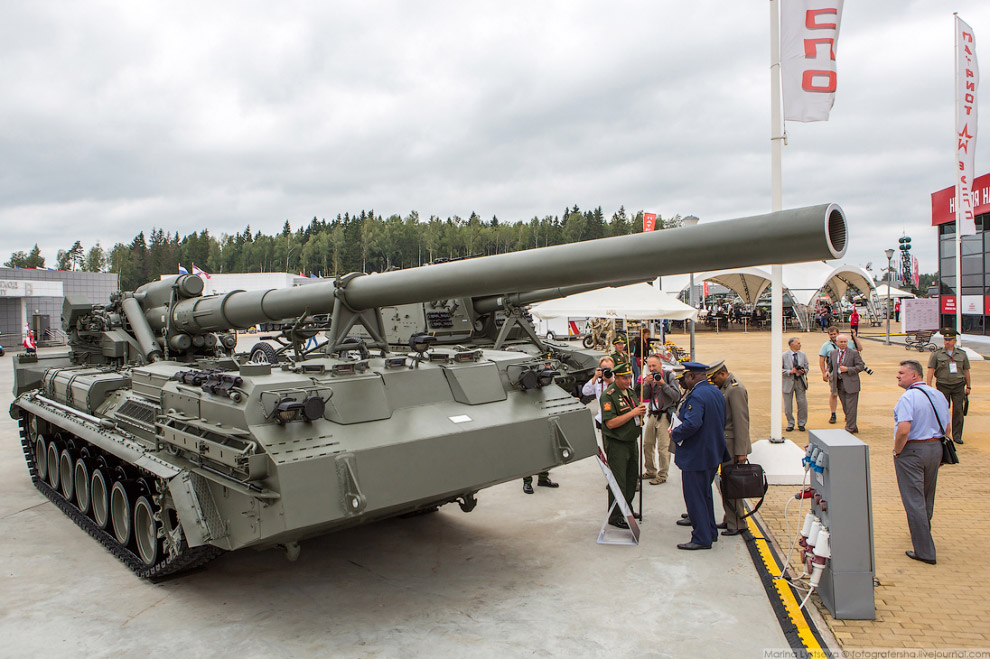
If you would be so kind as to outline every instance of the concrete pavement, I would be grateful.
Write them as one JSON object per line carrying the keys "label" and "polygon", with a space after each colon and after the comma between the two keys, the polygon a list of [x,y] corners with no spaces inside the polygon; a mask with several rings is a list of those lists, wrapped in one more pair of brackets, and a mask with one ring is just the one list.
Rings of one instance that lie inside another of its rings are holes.
{"label": "concrete pavement", "polygon": [[[674,524],[683,508],[678,471],[662,486],[646,486],[645,518],[638,547],[602,546],[595,542],[606,507],[604,481],[596,462],[587,460],[553,471],[560,489],[536,488],[536,495],[523,495],[520,481],[481,491],[477,508],[469,515],[450,505],[429,516],[392,520],[303,542],[301,558],[292,564],[278,551],[229,553],[200,570],[157,585],[141,581],[66,518],[30,484],[14,422],[4,414],[0,421],[0,556],[3,597],[0,601],[0,656],[183,656],[488,657],[492,656],[607,657],[760,657],[764,648],[783,649],[788,647],[742,538],[721,538],[712,551],[684,552],[674,546],[689,539],[687,530]],[[12,376],[9,355],[0,360],[0,409],[9,408]]]}

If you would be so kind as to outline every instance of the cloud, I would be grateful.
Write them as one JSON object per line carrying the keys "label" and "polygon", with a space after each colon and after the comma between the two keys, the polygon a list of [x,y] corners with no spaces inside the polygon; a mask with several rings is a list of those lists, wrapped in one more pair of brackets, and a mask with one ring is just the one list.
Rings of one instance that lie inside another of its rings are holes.
{"label": "cloud", "polygon": [[[698,2],[400,3],[168,3],[30,4],[10,6],[1,29],[0,155],[6,165],[0,173],[0,257],[39,243],[49,261],[75,240],[109,246],[156,226],[184,234],[207,227],[213,232],[278,231],[286,218],[296,227],[313,218],[370,208],[382,213],[497,216],[505,222],[560,213],[565,206],[647,209],[665,216],[694,214],[706,221],[766,212],[770,206],[769,92],[769,13],[764,6],[703,0]],[[930,226],[930,193],[952,184],[952,14],[935,3],[884,1],[846,4],[838,53],[839,91],[829,123],[789,124],[783,163],[784,207],[836,201],[848,211],[852,232],[848,263],[877,262],[904,230],[911,235],[924,272],[935,270],[935,232]],[[990,10],[974,0],[960,0],[956,8],[981,36],[990,22]],[[988,139],[978,143],[977,170],[987,161]]]}

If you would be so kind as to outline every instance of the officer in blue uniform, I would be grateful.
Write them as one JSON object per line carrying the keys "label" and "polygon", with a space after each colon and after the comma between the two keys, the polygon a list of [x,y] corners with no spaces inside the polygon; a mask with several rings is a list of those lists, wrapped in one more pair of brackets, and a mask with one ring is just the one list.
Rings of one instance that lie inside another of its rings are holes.
{"label": "officer in blue uniform", "polygon": [[687,391],[678,412],[679,424],[671,427],[671,437],[676,446],[675,463],[682,471],[682,491],[689,518],[693,528],[690,542],[678,544],[678,549],[689,550],[709,549],[718,537],[715,523],[712,484],[720,464],[730,459],[727,452],[724,432],[726,420],[725,400],[720,390],[707,380],[707,365],[686,361],[680,385]]}

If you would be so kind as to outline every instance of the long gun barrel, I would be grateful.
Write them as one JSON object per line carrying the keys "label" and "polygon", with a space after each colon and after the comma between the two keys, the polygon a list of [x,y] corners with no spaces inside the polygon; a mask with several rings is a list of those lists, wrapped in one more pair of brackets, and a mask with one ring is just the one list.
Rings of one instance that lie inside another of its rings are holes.
{"label": "long gun barrel", "polygon": [[337,299],[351,314],[391,305],[455,298],[488,296],[527,291],[584,285],[600,281],[646,278],[662,275],[767,263],[792,263],[841,258],[846,251],[848,231],[844,214],[837,204],[825,204],[744,218],[642,234],[627,235],[369,275],[352,274],[334,281],[292,288],[263,291],[236,291],[219,296],[195,297],[145,310],[150,326],[157,331],[164,327],[194,335],[233,328],[247,328],[256,323],[333,311]]}

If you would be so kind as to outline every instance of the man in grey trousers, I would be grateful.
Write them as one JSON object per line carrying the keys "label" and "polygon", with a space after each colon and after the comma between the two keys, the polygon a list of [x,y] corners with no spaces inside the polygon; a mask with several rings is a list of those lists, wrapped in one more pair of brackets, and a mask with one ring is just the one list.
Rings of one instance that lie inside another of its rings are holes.
{"label": "man in grey trousers", "polygon": [[795,426],[795,418],[793,412],[793,399],[797,399],[797,425],[799,431],[805,431],[808,415],[807,395],[809,362],[806,355],[801,349],[801,342],[799,337],[795,336],[788,340],[789,349],[782,354],[782,391],[784,398],[784,410],[787,421],[786,431],[793,431]]}
{"label": "man in grey trousers", "polygon": [[893,455],[896,476],[903,505],[906,512],[913,549],[905,552],[908,557],[932,565],[936,564],[936,552],[931,533],[931,519],[933,515],[937,477],[942,455],[941,437],[949,435],[951,423],[948,404],[944,396],[936,389],[924,384],[921,364],[913,360],[901,361],[897,374],[898,385],[905,390],[894,408],[895,428]]}

